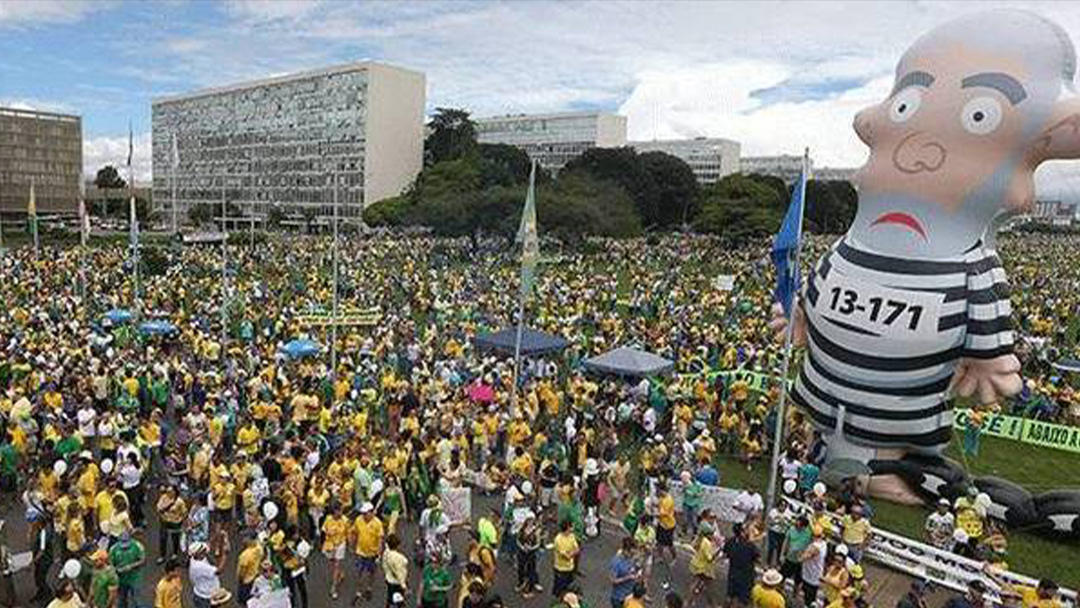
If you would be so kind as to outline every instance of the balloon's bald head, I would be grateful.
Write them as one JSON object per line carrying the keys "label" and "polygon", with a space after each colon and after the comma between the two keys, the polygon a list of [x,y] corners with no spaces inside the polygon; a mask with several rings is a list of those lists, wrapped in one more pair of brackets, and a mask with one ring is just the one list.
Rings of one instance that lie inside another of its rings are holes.
{"label": "balloon's bald head", "polygon": [[[861,219],[874,238],[899,230],[919,248],[938,249],[941,242],[962,231],[958,244],[978,238],[998,213],[1023,209],[1034,202],[1034,170],[1044,160],[1080,157],[1080,101],[1073,88],[1078,59],[1073,45],[1061,27],[1035,14],[1014,10],[998,10],[964,16],[940,26],[919,38],[898,62],[894,87],[884,102],[861,111],[854,121],[857,134],[871,149],[870,158],[857,177],[861,199],[877,200]],[[894,210],[896,198],[905,200],[901,210]]]}

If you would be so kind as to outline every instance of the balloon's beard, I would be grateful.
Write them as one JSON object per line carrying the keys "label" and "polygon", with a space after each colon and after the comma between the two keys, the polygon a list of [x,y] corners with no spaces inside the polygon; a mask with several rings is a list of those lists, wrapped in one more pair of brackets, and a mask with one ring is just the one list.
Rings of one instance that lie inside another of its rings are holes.
{"label": "balloon's beard", "polygon": [[943,204],[920,197],[914,193],[864,190],[860,194],[857,214],[848,232],[863,248],[885,255],[904,258],[942,259],[961,255],[987,239],[997,217],[1003,212],[1008,180],[1014,173],[1014,167],[1007,163],[969,194],[958,208],[952,212]]}

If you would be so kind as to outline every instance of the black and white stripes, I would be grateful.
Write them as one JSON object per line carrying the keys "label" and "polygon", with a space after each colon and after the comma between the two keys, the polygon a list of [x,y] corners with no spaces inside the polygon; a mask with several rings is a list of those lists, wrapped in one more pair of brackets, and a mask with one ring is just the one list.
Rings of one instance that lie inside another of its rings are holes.
{"label": "black and white stripes", "polygon": [[[951,437],[952,413],[946,406],[946,392],[958,361],[962,357],[989,358],[1011,353],[1014,339],[1010,323],[1011,308],[1005,274],[994,251],[980,243],[962,255],[946,260],[902,259],[879,255],[845,237],[834,245],[807,280],[804,302],[808,327],[808,355],[792,396],[819,426],[832,433],[842,421],[842,433],[854,443],[873,446],[933,448],[946,444]],[[883,301],[892,309],[886,314]]]}

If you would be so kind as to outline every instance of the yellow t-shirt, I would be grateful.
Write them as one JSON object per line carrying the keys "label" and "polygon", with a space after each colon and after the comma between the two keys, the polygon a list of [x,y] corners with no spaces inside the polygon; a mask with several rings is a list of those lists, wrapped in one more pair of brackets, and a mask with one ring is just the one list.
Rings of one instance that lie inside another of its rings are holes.
{"label": "yellow t-shirt", "polygon": [[707,537],[701,539],[697,545],[693,556],[690,563],[690,570],[692,575],[712,578],[715,576],[714,568],[715,550],[712,541]]}
{"label": "yellow t-shirt", "polygon": [[1023,608],[1062,608],[1062,602],[1056,598],[1046,599],[1039,598],[1036,588],[1028,586],[1014,586],[1012,590],[1020,596]]}
{"label": "yellow t-shirt", "polygon": [[261,565],[264,558],[264,551],[261,544],[255,544],[246,548],[239,554],[237,564],[237,576],[240,582],[244,584],[252,584],[259,574]]}
{"label": "yellow t-shirt", "polygon": [[622,608],[645,608],[646,604],[641,600],[630,596],[625,599],[623,603]]}
{"label": "yellow t-shirt", "polygon": [[561,532],[554,538],[554,569],[561,572],[570,572],[574,570],[574,562],[576,553],[579,551],[579,544],[575,535],[571,532]]}
{"label": "yellow t-shirt", "polygon": [[375,558],[379,556],[384,532],[384,525],[378,517],[374,517],[369,521],[365,521],[364,516],[360,515],[354,522],[353,530],[356,540],[355,551],[359,556],[369,558]]}
{"label": "yellow t-shirt", "polygon": [[659,500],[658,509],[658,522],[660,526],[668,530],[674,529],[676,525],[675,512],[675,504],[674,499],[670,494],[666,494]]}
{"label": "yellow t-shirt", "polygon": [[778,591],[758,584],[753,587],[751,595],[751,602],[752,608],[785,608],[786,601],[783,595]]}
{"label": "yellow t-shirt", "polygon": [[177,577],[171,580],[167,577],[161,579],[158,583],[155,589],[155,593],[154,608],[182,608],[182,577]]}
{"label": "yellow t-shirt", "polygon": [[348,528],[348,519],[344,516],[340,516],[336,517],[330,514],[323,522],[322,529],[324,536],[323,551],[331,551],[344,544],[347,540]]}

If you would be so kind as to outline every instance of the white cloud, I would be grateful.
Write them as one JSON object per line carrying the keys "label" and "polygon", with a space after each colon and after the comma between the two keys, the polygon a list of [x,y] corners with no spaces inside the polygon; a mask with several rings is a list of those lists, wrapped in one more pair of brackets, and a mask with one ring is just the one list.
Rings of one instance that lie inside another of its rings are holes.
{"label": "white cloud", "polygon": [[[91,178],[96,175],[97,171],[107,165],[115,166],[124,178],[128,180],[127,163],[129,144],[128,136],[124,135],[119,137],[111,137],[107,136],[84,138],[83,147],[83,158],[84,174]],[[151,162],[152,149],[151,144],[151,134],[147,132],[134,135],[133,170],[137,184],[148,185],[152,177]]]}
{"label": "white cloud", "polygon": [[13,108],[13,109],[70,114],[77,114],[78,112],[68,104],[60,101],[13,97],[0,97],[0,107]]}
{"label": "white cloud", "polygon": [[107,8],[113,3],[104,1],[98,2],[92,2],[76,0],[3,0],[0,4],[0,28],[7,26],[15,27],[36,24],[74,23],[80,20],[92,12]]}

